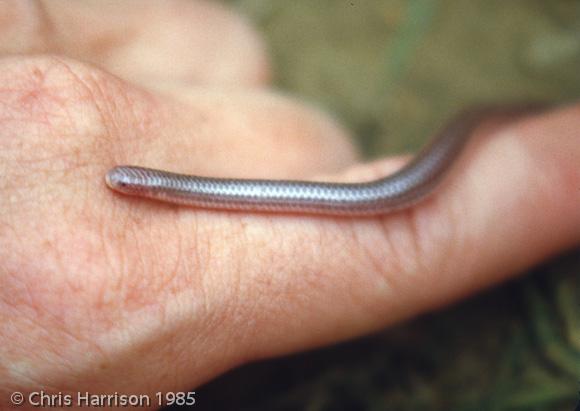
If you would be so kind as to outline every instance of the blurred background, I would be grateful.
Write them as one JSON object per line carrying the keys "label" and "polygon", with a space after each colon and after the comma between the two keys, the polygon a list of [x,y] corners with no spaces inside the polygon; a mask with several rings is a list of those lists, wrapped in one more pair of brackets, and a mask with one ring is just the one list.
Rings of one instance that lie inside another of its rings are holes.
{"label": "blurred background", "polygon": [[[222,0],[250,18],[266,38],[273,60],[275,84],[279,89],[323,107],[350,128],[368,157],[415,150],[459,108],[482,101],[535,100],[570,102],[580,97],[580,0],[473,0],[469,1],[395,0]],[[573,250],[530,271],[520,279],[452,307],[368,337],[315,351],[250,365],[234,371],[196,390],[196,409],[237,410],[573,410],[580,397],[580,250]]]}

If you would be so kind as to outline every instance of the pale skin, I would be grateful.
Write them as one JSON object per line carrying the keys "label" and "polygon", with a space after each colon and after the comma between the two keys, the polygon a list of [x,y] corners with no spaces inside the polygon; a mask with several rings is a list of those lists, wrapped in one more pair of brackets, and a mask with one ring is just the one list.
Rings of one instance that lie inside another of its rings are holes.
{"label": "pale skin", "polygon": [[453,302],[512,277],[544,259],[580,244],[580,106],[572,105],[522,120],[488,124],[445,184],[429,200],[409,210],[378,218],[353,219],[214,212],[177,207],[115,194],[104,185],[104,173],[115,164],[135,164],[202,175],[363,181],[393,171],[406,160],[398,157],[363,164],[345,130],[325,114],[268,88],[270,68],[260,36],[242,18],[218,5],[199,1],[5,0],[0,7],[0,405],[7,406],[9,392],[38,390],[143,393],[192,389],[237,365],[359,336]]}

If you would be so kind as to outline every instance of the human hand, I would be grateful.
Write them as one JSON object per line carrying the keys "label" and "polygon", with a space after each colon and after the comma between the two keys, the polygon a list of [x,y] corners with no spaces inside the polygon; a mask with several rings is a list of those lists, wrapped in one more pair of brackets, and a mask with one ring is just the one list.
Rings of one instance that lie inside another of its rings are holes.
{"label": "human hand", "polygon": [[[580,107],[570,107],[515,123],[480,130],[481,136],[434,197],[410,210],[374,219],[343,219],[216,212],[177,207],[119,196],[105,188],[104,173],[115,164],[135,164],[204,175],[245,177],[329,179],[359,181],[390,173],[405,160],[388,159],[369,164],[356,164],[357,156],[344,131],[324,115],[265,89],[269,69],[260,41],[242,20],[212,3],[181,1],[114,2],[53,0],[45,2],[12,0],[0,3],[0,188],[0,386],[4,391],[0,404],[7,404],[10,391],[99,392],[149,393],[190,389],[240,363],[329,343],[369,332],[453,301],[505,279],[543,259],[580,241],[580,136]],[[59,53],[51,57],[36,55],[43,52]]]}

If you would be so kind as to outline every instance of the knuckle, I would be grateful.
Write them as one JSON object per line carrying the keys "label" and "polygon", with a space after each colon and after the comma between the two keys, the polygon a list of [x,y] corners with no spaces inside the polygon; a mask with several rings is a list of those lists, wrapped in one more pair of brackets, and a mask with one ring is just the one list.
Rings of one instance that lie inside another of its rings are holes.
{"label": "knuckle", "polygon": [[81,118],[87,122],[92,123],[98,116],[96,110],[102,101],[104,77],[99,71],[79,63],[54,56],[44,56],[42,57],[30,57],[6,58],[1,62],[0,83],[6,85],[0,88],[0,100],[2,104],[2,125],[6,126],[8,121],[12,120],[22,127],[26,122],[39,123],[53,127],[64,126],[78,126]]}
{"label": "knuckle", "polygon": [[25,164],[28,171],[41,171],[58,169],[69,170],[91,164],[109,154],[110,139],[116,136],[121,121],[130,121],[135,124],[142,124],[136,116],[143,104],[134,104],[143,100],[144,92],[139,92],[115,77],[94,67],[72,60],[55,56],[42,56],[24,57],[20,56],[0,59],[0,159],[4,160],[5,167]]}
{"label": "knuckle", "polygon": [[[60,200],[52,205],[73,212],[79,212],[79,206],[91,210],[89,194],[95,192],[91,186],[79,184],[83,179],[102,172],[102,164],[111,161],[122,142],[121,137],[141,136],[150,123],[145,116],[153,118],[155,99],[144,92],[134,88],[103,71],[75,61],[55,56],[26,56],[0,58],[0,190],[8,194],[0,198],[0,205],[5,212],[18,214],[35,209],[46,209],[29,200],[40,197],[47,201],[54,201],[56,192]],[[25,208],[20,209],[20,204],[27,204]],[[127,130],[126,134],[121,135],[121,130]]]}
{"label": "knuckle", "polygon": [[95,137],[107,133],[105,112],[102,106],[103,98],[99,96],[99,87],[102,80],[95,80],[94,70],[81,64],[56,57],[13,57],[0,60],[0,157],[3,185],[11,182],[17,186],[31,183],[27,175],[43,175],[48,178],[48,173],[57,170],[65,171],[81,167],[91,161],[95,152],[90,145],[95,143]]}

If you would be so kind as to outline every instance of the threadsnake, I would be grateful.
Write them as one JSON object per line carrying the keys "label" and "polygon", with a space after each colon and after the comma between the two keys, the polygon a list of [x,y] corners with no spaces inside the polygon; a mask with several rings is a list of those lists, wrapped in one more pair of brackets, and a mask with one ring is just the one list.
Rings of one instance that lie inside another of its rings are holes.
{"label": "threadsnake", "polygon": [[155,199],[166,202],[202,208],[256,212],[335,215],[340,216],[365,216],[380,215],[412,206],[432,193],[453,166],[466,144],[474,134],[475,128],[488,118],[495,116],[520,116],[537,110],[536,105],[516,105],[512,106],[482,106],[465,110],[453,118],[415,158],[400,170],[390,175],[373,181],[358,183],[337,183],[283,180],[214,178],[182,174],[136,166],[116,166],[106,174],[106,182],[109,187],[124,194]]}

